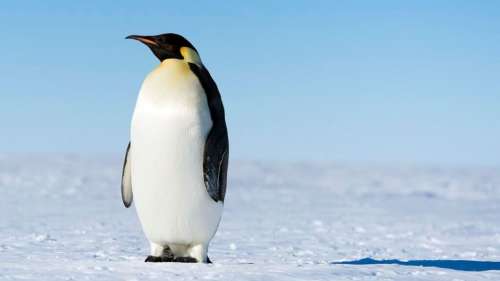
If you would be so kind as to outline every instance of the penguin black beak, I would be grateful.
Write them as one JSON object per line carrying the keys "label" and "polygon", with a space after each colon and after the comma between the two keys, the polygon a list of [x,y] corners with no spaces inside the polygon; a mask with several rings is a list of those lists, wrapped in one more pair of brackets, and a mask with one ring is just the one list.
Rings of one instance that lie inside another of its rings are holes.
{"label": "penguin black beak", "polygon": [[125,38],[126,39],[132,39],[137,40],[141,42],[150,47],[159,47],[159,45],[156,41],[154,36],[148,36],[134,35],[130,35]]}

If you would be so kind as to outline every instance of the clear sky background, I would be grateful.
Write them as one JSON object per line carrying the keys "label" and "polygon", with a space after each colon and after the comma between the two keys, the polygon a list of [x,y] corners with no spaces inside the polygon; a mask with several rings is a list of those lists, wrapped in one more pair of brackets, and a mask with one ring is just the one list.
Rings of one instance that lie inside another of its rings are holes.
{"label": "clear sky background", "polygon": [[197,47],[205,64],[218,83],[225,104],[233,159],[306,160],[393,163],[418,163],[500,165],[500,1],[304,1],[256,1],[252,3],[215,1],[26,1],[3,1],[0,5],[0,130],[0,152],[22,152],[123,153],[129,137],[129,124],[138,91],[144,77],[158,62],[148,49],[137,42],[123,39],[130,34],[154,34],[174,32],[184,35]]}

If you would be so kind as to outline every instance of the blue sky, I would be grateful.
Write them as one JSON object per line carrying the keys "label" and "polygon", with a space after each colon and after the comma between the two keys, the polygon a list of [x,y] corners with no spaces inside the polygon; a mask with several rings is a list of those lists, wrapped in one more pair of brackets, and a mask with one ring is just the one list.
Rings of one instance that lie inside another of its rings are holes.
{"label": "blue sky", "polygon": [[0,9],[1,59],[0,152],[19,152],[122,153],[128,140],[130,118],[142,79],[158,62],[144,46],[123,38],[130,34],[154,34],[172,32],[183,34],[198,48],[204,62],[218,83],[225,103],[233,159],[304,160],[393,163],[418,163],[500,165],[500,1],[302,1],[256,1],[248,4],[211,1],[3,1]]}

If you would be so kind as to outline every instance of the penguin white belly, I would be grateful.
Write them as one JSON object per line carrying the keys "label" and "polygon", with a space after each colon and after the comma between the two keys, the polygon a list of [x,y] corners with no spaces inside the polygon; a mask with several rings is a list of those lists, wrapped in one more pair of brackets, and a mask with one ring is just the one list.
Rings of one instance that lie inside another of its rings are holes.
{"label": "penguin white belly", "polygon": [[222,213],[222,203],[213,201],[206,190],[203,175],[203,160],[205,140],[212,126],[209,109],[204,91],[196,76],[191,72],[187,63],[180,60],[170,59],[165,61],[148,75],[143,83],[133,116],[131,130],[131,174],[133,194],[137,212],[145,234],[150,241],[159,245],[186,245],[207,244],[216,232]]}

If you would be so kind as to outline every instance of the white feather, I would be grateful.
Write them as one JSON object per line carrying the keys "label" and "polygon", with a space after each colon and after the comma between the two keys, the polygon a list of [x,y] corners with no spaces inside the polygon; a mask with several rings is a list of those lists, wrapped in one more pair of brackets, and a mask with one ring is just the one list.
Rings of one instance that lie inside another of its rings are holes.
{"label": "white feather", "polygon": [[132,185],[136,209],[144,231],[147,237],[154,245],[208,245],[216,231],[220,220],[223,206],[211,199],[206,190],[203,178],[203,157],[205,141],[212,124],[206,96],[198,79],[190,70],[188,64],[182,60],[168,59],[148,75],[143,83],[137,102],[133,117],[131,130],[132,176]]}

